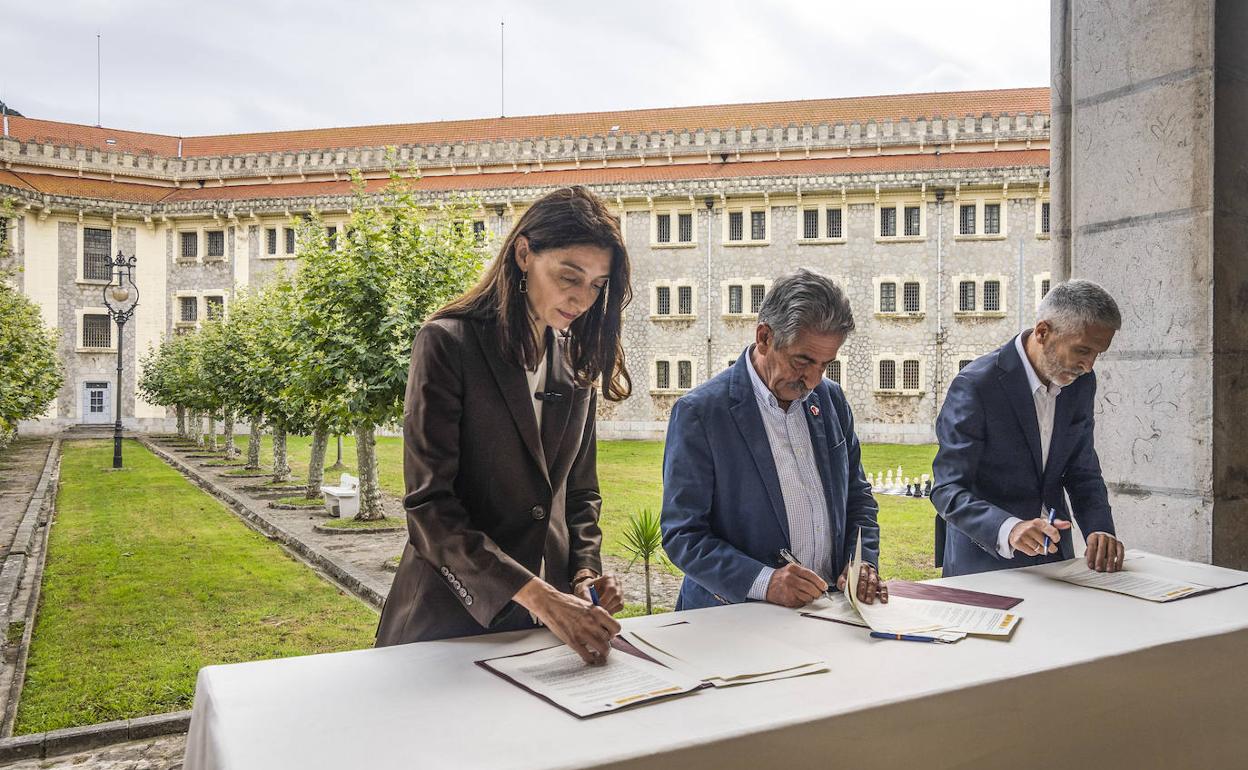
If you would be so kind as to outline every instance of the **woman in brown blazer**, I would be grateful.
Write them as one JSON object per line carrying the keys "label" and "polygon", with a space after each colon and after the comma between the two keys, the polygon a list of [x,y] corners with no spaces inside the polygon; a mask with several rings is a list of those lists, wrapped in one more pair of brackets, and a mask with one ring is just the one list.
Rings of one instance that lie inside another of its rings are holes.
{"label": "woman in brown blazer", "polygon": [[[413,345],[404,416],[405,509],[410,536],[379,623],[378,646],[535,627],[538,620],[589,662],[604,661],[619,624],[610,616],[624,607],[614,577],[602,575],[595,431],[596,380],[608,400],[626,399],[631,389],[620,340],[621,311],[631,298],[628,255],[617,223],[600,200],[580,186],[552,192],[526,211],[508,236],[499,255],[475,288],[434,314],[420,329]],[[601,607],[590,603],[590,586],[599,594]]]}

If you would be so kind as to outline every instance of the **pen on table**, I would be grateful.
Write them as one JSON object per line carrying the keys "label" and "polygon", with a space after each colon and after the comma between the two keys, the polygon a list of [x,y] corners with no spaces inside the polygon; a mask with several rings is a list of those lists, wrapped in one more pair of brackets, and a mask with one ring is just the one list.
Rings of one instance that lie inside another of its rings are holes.
{"label": "pen on table", "polygon": [[[781,548],[779,553],[783,560],[790,564],[805,568],[787,548]],[[830,590],[824,590],[823,595],[829,599],[833,599]]]}
{"label": "pen on table", "polygon": [[939,640],[933,637],[917,635],[888,633],[875,631],[871,631],[869,635],[873,638],[915,642],[938,642]]}
{"label": "pen on table", "polygon": [[[1046,534],[1043,543],[1042,555],[1047,554],[1050,543],[1050,537]],[[1055,508],[1051,507],[1050,506],[1048,516],[1048,523],[1051,527],[1055,518]]]}

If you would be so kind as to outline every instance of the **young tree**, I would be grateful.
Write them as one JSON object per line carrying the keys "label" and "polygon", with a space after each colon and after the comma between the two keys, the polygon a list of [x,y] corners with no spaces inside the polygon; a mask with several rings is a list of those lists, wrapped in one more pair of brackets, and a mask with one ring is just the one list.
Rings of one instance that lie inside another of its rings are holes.
{"label": "young tree", "polygon": [[62,368],[57,353],[55,331],[44,326],[38,307],[11,285],[11,274],[0,272],[0,448],[5,447],[16,433],[18,421],[39,418],[56,396],[63,382]]}
{"label": "young tree", "polygon": [[631,517],[623,532],[623,546],[633,557],[629,565],[629,569],[639,559],[643,561],[645,578],[645,598],[646,614],[652,614],[652,589],[651,566],[653,561],[665,559],[662,549],[662,534],[659,516],[648,509],[644,509]]}
{"label": "young tree", "polygon": [[331,429],[345,427],[355,432],[360,483],[360,520],[383,518],[375,450],[375,428],[380,425],[395,424],[400,420],[413,336],[427,315],[470,286],[485,259],[471,226],[472,204],[465,202],[443,205],[431,211],[419,205],[396,175],[382,195],[366,196],[361,178],[356,174],[356,198],[346,231],[332,244],[316,215],[302,227],[301,266],[297,280],[300,316],[292,335],[298,350],[298,388],[321,399],[315,413]]}

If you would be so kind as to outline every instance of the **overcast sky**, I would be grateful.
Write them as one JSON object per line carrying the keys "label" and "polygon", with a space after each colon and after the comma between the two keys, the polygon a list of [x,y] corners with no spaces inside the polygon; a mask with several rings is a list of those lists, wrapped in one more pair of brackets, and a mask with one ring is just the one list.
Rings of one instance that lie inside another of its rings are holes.
{"label": "overcast sky", "polygon": [[506,21],[506,115],[519,115],[929,91],[1048,85],[1049,0],[880,0],[773,0],[693,2],[674,0],[479,2],[472,0],[341,0],[337,2],[270,0],[0,0],[0,98],[27,116],[89,124],[96,123],[96,32],[102,35],[102,124],[109,127],[187,135],[487,117],[500,115],[499,21]]}

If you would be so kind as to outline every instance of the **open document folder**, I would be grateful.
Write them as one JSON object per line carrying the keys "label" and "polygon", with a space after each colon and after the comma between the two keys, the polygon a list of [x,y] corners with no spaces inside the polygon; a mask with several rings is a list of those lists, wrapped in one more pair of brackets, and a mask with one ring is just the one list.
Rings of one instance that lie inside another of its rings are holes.
{"label": "open document folder", "polygon": [[685,694],[706,687],[701,680],[663,666],[617,638],[612,644],[613,651],[602,666],[589,666],[569,646],[561,645],[479,661],[477,664],[578,718],[593,716],[640,704]]}
{"label": "open document folder", "polygon": [[1037,574],[1081,586],[1099,589],[1157,602],[1167,602],[1213,591],[1248,584],[1248,573],[1210,565],[1192,563],[1132,549],[1126,552],[1121,571],[1113,573],[1095,571],[1087,567],[1084,557],[1045,565],[1032,569]]}
{"label": "open document folder", "polygon": [[726,636],[721,629],[702,627],[695,620],[658,627],[625,632],[621,635],[647,655],[675,670],[718,687],[725,687],[799,676],[829,671],[828,664],[818,656],[769,637],[738,629]]}

